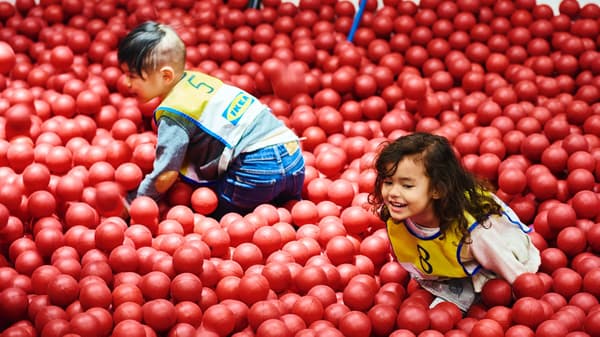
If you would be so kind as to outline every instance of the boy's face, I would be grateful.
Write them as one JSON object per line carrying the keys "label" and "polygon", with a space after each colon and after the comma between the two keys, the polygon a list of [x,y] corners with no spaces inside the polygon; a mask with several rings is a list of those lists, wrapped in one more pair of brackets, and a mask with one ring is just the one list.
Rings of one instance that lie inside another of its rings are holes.
{"label": "boy's face", "polygon": [[168,91],[168,86],[161,71],[143,72],[143,77],[133,72],[130,72],[127,65],[123,64],[121,67],[125,76],[125,83],[129,88],[131,93],[135,95],[141,102],[147,102],[156,97],[163,97]]}

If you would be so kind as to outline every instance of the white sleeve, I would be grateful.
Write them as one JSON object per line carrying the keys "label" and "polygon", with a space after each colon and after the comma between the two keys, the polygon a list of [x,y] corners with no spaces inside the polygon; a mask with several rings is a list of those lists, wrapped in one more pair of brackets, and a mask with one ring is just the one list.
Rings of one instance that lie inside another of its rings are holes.
{"label": "white sleeve", "polygon": [[471,233],[471,237],[472,241],[471,248],[472,253],[476,260],[486,269],[493,272],[500,277],[512,284],[517,277],[522,274],[528,272],[537,272],[541,261],[539,251],[532,242],[529,236],[517,225],[509,221],[505,216],[493,215],[483,224],[474,229]]}

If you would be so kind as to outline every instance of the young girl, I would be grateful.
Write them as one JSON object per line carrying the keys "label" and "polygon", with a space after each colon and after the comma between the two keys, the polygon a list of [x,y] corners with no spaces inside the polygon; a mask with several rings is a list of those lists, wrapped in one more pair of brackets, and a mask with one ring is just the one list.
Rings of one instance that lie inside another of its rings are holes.
{"label": "young girl", "polygon": [[527,234],[531,230],[522,223],[514,212],[488,189],[484,183],[479,181],[462,167],[446,138],[426,133],[414,133],[402,137],[386,145],[378,155],[375,166],[378,173],[374,190],[369,199],[387,225],[388,234],[396,259],[420,285],[442,300],[453,302],[466,312],[487,280],[496,277],[503,278],[512,284],[519,275],[526,272],[537,272],[540,262],[539,252]]}
{"label": "young girl", "polygon": [[157,129],[156,157],[152,172],[147,174],[137,190],[130,194],[129,199],[141,196],[148,196],[158,200],[179,178],[195,186],[212,186],[219,197],[218,209],[211,215],[217,218],[229,212],[246,214],[262,203],[282,204],[290,200],[300,200],[304,177],[305,164],[296,134],[272,114],[269,108],[247,92],[201,72],[186,69],[186,47],[181,39],[172,28],[164,24],[150,21],[138,25],[121,40],[118,49],[118,60],[130,90],[140,101],[145,102],[157,97],[162,101],[154,112]]}

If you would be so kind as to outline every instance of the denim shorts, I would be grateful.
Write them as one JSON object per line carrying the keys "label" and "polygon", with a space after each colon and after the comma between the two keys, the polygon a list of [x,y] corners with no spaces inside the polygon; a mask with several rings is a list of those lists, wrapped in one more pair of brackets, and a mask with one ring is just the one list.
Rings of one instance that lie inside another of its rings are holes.
{"label": "denim shorts", "polygon": [[298,142],[294,141],[283,144],[274,145],[251,152],[241,154],[230,166],[223,178],[219,180],[216,187],[219,197],[219,206],[214,215],[221,216],[229,212],[237,212],[241,214],[249,213],[257,206],[264,203],[269,203],[279,206],[290,200],[300,200],[305,176],[305,165],[303,156]]}

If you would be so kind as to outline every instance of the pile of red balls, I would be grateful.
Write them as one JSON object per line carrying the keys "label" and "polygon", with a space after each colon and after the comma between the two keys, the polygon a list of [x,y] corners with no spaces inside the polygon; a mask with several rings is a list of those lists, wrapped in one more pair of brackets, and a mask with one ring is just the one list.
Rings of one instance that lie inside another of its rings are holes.
{"label": "pile of red balls", "polygon": [[[351,42],[347,40],[357,9],[349,0],[262,1],[261,8],[248,8],[249,0],[107,0],[17,0],[0,4],[0,337],[181,337],[194,336],[321,337],[599,337],[600,329],[600,6],[563,0],[557,13],[533,0],[422,0],[418,3],[399,0],[368,1]],[[147,19],[171,24],[186,44],[188,65],[253,93],[300,136],[307,165],[302,201],[283,207],[263,204],[246,216],[230,213],[218,221],[207,216],[219,202],[212,190],[176,183],[160,203],[141,196],[131,204],[129,220],[122,219],[121,195],[136,188],[155,160],[156,133],[151,116],[157,101],[141,104],[128,95],[116,57],[117,42],[133,27]],[[366,200],[374,185],[373,160],[380,144],[416,130],[447,136],[466,168],[496,185],[497,192],[534,231],[531,238],[542,254],[540,272],[521,275],[512,286],[501,279],[486,283],[479,301],[464,316],[453,303],[441,303],[431,307],[432,295],[421,289],[392,258],[384,224],[370,210]]]}

